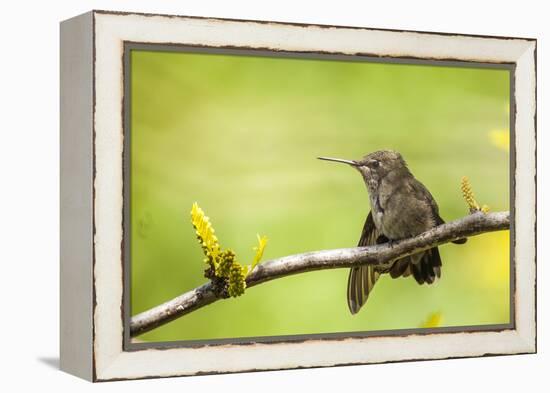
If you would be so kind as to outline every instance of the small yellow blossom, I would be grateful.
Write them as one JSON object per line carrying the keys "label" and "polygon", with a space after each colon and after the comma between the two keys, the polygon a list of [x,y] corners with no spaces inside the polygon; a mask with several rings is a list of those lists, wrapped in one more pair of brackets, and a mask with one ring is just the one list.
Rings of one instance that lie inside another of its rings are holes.
{"label": "small yellow blossom", "polygon": [[431,328],[440,327],[443,319],[442,314],[441,312],[435,312],[431,314],[430,314],[426,320],[422,323],[420,327],[423,328]]}
{"label": "small yellow blossom", "polygon": [[509,152],[510,148],[510,134],[509,130],[491,130],[488,135],[490,140],[493,145],[502,150]]}

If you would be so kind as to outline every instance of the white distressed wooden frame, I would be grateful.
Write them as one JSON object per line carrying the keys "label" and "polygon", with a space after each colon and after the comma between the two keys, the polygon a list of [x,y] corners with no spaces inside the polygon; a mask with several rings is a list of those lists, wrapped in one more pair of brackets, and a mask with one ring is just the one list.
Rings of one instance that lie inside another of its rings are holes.
{"label": "white distressed wooden frame", "polygon": [[[374,363],[396,361],[505,354],[532,353],[536,351],[536,93],[536,41],[532,39],[490,37],[273,23],[93,11],[61,23],[61,369],[87,379],[97,381],[210,373]],[[124,321],[122,313],[123,287],[122,241],[123,235],[123,50],[125,42],[154,43],[216,47],[259,48],[278,51],[350,54],[359,54],[384,58],[416,59],[515,64],[514,94],[515,104],[515,171],[513,177],[515,248],[515,297],[514,328],[496,332],[461,332],[385,337],[352,337],[342,340],[311,339],[301,343],[271,343],[267,345],[225,345],[184,348],[124,350]]]}

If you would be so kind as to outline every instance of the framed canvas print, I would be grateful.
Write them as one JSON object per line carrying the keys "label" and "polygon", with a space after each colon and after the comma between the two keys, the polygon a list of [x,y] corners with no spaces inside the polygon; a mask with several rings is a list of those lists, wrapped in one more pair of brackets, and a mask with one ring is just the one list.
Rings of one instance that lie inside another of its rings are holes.
{"label": "framed canvas print", "polygon": [[530,39],[144,14],[94,11],[61,22],[61,369],[89,380],[97,381],[512,354],[536,352],[536,40]]}

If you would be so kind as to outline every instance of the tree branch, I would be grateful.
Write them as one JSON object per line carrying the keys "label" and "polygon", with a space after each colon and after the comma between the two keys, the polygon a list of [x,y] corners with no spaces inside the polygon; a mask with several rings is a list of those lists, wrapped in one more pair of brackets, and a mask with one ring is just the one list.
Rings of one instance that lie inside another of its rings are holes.
{"label": "tree branch", "polygon": [[[397,259],[443,244],[459,239],[473,236],[488,232],[508,229],[510,225],[508,212],[485,213],[477,212],[463,218],[441,225],[415,237],[384,244],[366,247],[357,247],[310,252],[278,258],[259,264],[246,278],[248,288],[265,282],[290,275],[324,269],[347,268],[362,265],[376,265],[382,267],[389,267]],[[130,335],[133,337],[144,333],[221,299],[216,296],[213,284],[209,282],[201,286],[153,308],[132,317],[130,325]]]}

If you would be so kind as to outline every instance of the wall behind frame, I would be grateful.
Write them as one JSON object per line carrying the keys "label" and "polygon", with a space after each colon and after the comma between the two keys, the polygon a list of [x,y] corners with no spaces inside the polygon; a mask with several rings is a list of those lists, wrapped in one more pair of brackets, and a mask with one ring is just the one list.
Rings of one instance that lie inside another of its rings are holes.
{"label": "wall behind frame", "polygon": [[92,350],[92,302],[93,188],[93,91],[92,87],[93,75],[93,16],[90,12],[63,22],[60,27],[60,44],[61,48],[60,65],[60,259],[60,369],[88,380],[93,379]]}

